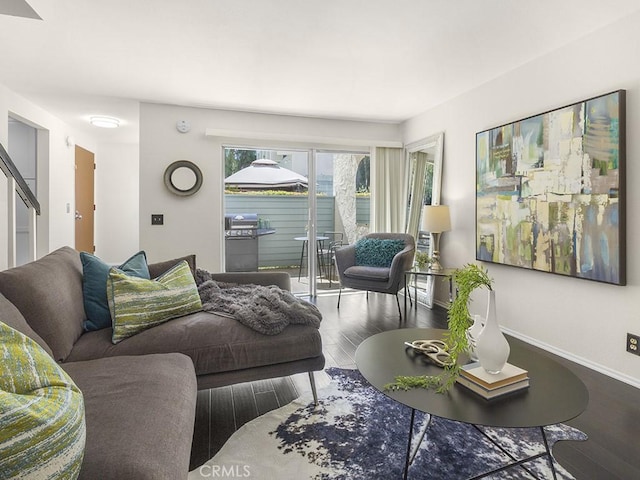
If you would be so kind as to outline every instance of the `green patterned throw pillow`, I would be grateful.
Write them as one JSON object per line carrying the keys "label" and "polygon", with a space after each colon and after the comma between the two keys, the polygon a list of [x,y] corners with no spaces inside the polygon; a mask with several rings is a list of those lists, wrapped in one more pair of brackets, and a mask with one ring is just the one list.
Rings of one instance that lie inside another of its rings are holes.
{"label": "green patterned throw pillow", "polygon": [[397,239],[364,238],[355,243],[355,251],[356,265],[362,266],[379,267],[389,268],[395,255],[402,251],[405,247],[404,241]]}
{"label": "green patterned throw pillow", "polygon": [[113,324],[113,331],[112,342],[115,344],[142,331],[165,322],[171,319],[201,310],[202,306],[200,298],[194,278],[186,261],[182,261],[154,280],[148,280],[129,276],[115,268],[110,269],[107,287],[108,300]]}
{"label": "green patterned throw pillow", "polygon": [[68,375],[36,342],[0,321],[0,476],[4,479],[77,479],[83,459],[86,435],[84,403],[82,394]]}

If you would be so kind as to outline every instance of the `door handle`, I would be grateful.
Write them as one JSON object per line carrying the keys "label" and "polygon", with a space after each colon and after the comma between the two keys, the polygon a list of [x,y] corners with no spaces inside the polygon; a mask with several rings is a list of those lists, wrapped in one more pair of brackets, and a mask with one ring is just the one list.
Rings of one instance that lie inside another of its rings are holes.
{"label": "door handle", "polygon": [[75,215],[75,220],[82,220],[82,216],[79,211],[76,210]]}

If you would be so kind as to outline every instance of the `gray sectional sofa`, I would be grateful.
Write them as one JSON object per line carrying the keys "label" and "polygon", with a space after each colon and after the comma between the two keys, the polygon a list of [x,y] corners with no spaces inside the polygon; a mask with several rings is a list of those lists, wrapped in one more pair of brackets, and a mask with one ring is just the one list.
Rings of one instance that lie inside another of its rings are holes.
{"label": "gray sectional sofa", "polygon": [[[82,325],[86,319],[83,306],[82,267],[78,251],[64,247],[34,262],[15,268],[0,272],[0,320],[40,343],[72,378],[84,395],[87,433],[86,447],[80,478],[89,479],[174,480],[187,477],[193,431],[197,390],[243,382],[307,372],[313,381],[313,371],[324,368],[321,338],[317,328],[290,324],[280,335],[264,336],[227,317],[201,312],[174,319],[115,344],[111,343],[111,328],[84,333]],[[277,285],[285,289],[290,289],[289,275],[280,273],[231,273],[215,275],[216,279],[226,282]],[[153,277],[168,265],[148,265]]]}

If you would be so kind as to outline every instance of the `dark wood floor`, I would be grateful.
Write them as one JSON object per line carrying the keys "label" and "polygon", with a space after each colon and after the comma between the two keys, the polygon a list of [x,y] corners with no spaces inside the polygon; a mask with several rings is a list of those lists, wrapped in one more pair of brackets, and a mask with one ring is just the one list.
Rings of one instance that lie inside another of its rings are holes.
{"label": "dark wood floor", "polygon": [[[577,418],[567,423],[587,433],[589,440],[585,442],[558,442],[552,451],[558,461],[578,479],[640,479],[640,442],[637,435],[640,430],[640,390],[576,364],[544,352],[574,371],[583,380],[589,391],[590,399],[588,409]],[[236,429],[258,416],[288,403],[310,388],[307,374],[299,375],[214,389],[199,392],[191,465],[192,469],[196,468],[214,455]],[[324,315],[321,330],[327,367],[355,368],[355,350],[363,339],[382,331],[403,327],[446,327],[446,311],[437,307],[432,311],[422,306],[416,311],[409,312],[406,323],[399,324],[395,299],[390,295],[370,294],[367,302],[364,293],[343,295],[340,310],[336,309],[337,296],[320,296],[315,302]],[[319,389],[329,381],[324,372],[316,372],[316,382]]]}

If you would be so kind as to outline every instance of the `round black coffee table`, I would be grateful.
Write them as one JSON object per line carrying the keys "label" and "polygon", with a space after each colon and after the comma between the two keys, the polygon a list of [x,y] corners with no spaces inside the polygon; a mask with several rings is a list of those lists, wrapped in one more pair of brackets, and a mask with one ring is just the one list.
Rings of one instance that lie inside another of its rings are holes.
{"label": "round black coffee table", "polygon": [[[412,340],[441,339],[447,330],[435,329],[413,328],[387,331],[369,337],[360,344],[356,352],[356,366],[371,385],[392,399],[412,408],[410,439],[415,410],[451,420],[477,425],[514,428],[523,427],[540,427],[555,479],[555,473],[543,427],[572,419],[584,411],[588,403],[588,391],[580,379],[568,369],[552,359],[527,347],[521,341],[510,341],[511,351],[509,362],[529,371],[530,385],[527,389],[491,400],[486,400],[457,383],[444,395],[425,389],[415,389],[407,391],[384,391],[384,385],[392,383],[397,375],[438,375],[443,371],[429,362],[424,355],[417,355],[403,343]],[[409,456],[408,450],[405,478],[408,470]]]}

